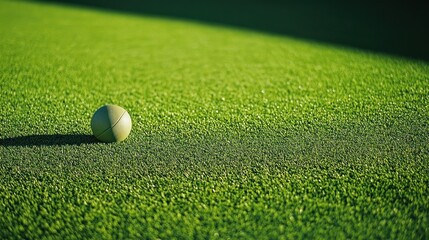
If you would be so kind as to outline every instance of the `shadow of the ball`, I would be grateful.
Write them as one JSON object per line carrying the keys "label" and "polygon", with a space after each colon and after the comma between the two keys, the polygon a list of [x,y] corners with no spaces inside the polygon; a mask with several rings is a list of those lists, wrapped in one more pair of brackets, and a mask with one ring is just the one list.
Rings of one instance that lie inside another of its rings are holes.
{"label": "shadow of the ball", "polygon": [[95,137],[96,136],[85,134],[45,134],[43,135],[31,135],[15,137],[0,139],[0,146],[6,146],[4,147],[14,146],[12,147],[21,146],[23,147],[28,146],[51,146],[74,145],[79,145],[99,143]]}

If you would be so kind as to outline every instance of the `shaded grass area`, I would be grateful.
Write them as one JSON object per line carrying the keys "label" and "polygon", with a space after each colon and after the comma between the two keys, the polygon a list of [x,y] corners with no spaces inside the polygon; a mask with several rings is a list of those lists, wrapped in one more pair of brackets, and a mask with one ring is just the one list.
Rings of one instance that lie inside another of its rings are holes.
{"label": "shaded grass area", "polygon": [[42,0],[42,2],[50,2],[97,8],[141,15],[150,15],[191,20],[222,25],[244,28],[322,42],[369,50],[429,61],[429,48],[427,44],[429,37],[426,24],[429,20],[426,5],[420,1],[350,1],[296,1],[228,0],[207,0],[203,1],[193,0],[182,0],[178,1],[164,0],[89,1],[83,0]]}
{"label": "shaded grass area", "polygon": [[77,145],[93,143],[97,142],[95,137],[93,135],[77,134],[54,134],[50,135],[31,135],[18,137],[14,137],[2,139],[0,139],[0,145],[3,146],[42,146],[65,145]]}
{"label": "shaded grass area", "polygon": [[[403,238],[424,239],[428,237],[429,209],[429,140],[429,66],[425,63],[244,31],[150,17],[140,17],[50,5],[18,2],[0,2],[0,70],[1,105],[0,124],[0,238],[21,238],[194,238],[198,239],[215,238]],[[128,140],[118,144],[93,143],[89,124],[92,113],[105,102],[121,105],[130,111],[134,127]]]}

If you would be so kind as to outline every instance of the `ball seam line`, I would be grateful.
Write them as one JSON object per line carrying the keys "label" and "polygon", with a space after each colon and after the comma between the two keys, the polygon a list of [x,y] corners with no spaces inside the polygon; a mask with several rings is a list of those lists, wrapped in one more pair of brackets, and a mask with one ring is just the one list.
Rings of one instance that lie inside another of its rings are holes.
{"label": "ball seam line", "polygon": [[114,124],[100,133],[101,134],[96,135],[97,138],[102,135],[107,131],[114,128],[119,122],[127,111],[124,111],[122,114]]}

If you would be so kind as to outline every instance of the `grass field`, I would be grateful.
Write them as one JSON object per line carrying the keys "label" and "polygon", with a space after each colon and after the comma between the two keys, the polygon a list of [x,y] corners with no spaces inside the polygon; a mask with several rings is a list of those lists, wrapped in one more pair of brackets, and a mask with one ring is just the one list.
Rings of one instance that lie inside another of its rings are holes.
{"label": "grass field", "polygon": [[[162,18],[132,15],[46,4],[12,1],[0,1],[0,239],[7,239],[82,239],[147,239],[293,239],[297,238],[406,239],[429,239],[429,63],[314,42],[213,25]],[[98,143],[91,135],[90,120],[95,110],[108,102],[128,109],[133,121],[133,129],[128,140],[115,144]]]}

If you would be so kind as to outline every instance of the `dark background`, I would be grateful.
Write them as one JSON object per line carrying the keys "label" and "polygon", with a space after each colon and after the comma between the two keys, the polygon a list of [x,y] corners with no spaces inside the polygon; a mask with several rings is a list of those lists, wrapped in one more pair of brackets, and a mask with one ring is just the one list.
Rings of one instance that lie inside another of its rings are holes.
{"label": "dark background", "polygon": [[307,0],[300,1],[276,0],[141,0],[92,0],[37,0],[40,1],[83,6],[130,13],[184,19],[228,26],[238,27],[321,42],[330,43],[410,58],[429,61],[429,4],[416,1],[386,1],[382,0],[370,1],[343,1],[331,0],[327,1]]}

